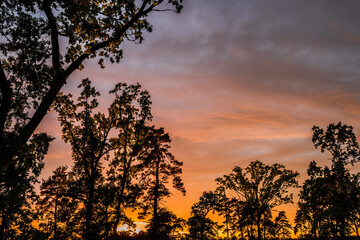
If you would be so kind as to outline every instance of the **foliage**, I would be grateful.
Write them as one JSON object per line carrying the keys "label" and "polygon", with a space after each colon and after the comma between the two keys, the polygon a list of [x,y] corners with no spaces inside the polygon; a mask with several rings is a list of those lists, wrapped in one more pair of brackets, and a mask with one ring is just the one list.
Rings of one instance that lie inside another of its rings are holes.
{"label": "foliage", "polygon": [[291,235],[292,229],[292,228],[291,224],[284,211],[280,211],[278,215],[275,219],[274,226],[274,235],[279,239],[289,239]]}
{"label": "foliage", "polygon": [[189,236],[194,239],[201,240],[206,240],[215,239],[218,235],[218,231],[221,227],[215,222],[209,218],[200,214],[197,214],[195,211],[190,218],[188,220],[189,232]]}
{"label": "foliage", "polygon": [[352,226],[357,223],[355,213],[358,205],[359,197],[359,184],[357,180],[357,175],[352,175],[346,167],[349,164],[354,164],[358,161],[360,156],[358,144],[354,133],[352,127],[339,123],[329,125],[326,131],[318,126],[313,127],[313,143],[316,148],[320,147],[322,153],[326,150],[330,152],[331,156],[332,166],[322,168],[317,166],[316,162],[310,163],[308,170],[309,179],[306,180],[300,193],[299,207],[296,220],[297,228],[304,230],[315,238],[320,237],[324,238],[335,237],[339,237],[343,239],[354,230],[358,233],[356,227],[352,229]]}
{"label": "foliage", "polygon": [[[15,238],[20,239],[22,234],[25,235],[29,234],[28,230],[31,226],[26,226],[26,223],[32,223],[32,218],[36,219],[31,209],[32,203],[36,200],[36,196],[33,185],[39,181],[37,179],[44,165],[43,159],[47,152],[49,147],[49,143],[54,139],[44,133],[33,135],[30,141],[16,150],[16,156],[14,156],[15,146],[8,151],[0,154],[0,184],[0,218],[1,222],[0,227],[0,239],[11,239]],[[0,148],[5,145],[10,143],[0,144]]]}
{"label": "foliage", "polygon": [[167,10],[179,13],[182,8],[182,0],[101,1],[95,0],[74,1],[70,0],[5,0],[0,3],[0,141],[0,164],[2,168],[0,172],[0,219],[0,239],[10,238],[11,228],[16,228],[16,218],[27,206],[28,198],[42,165],[42,156],[35,157],[33,151],[34,145],[45,147],[36,152],[40,155],[46,154],[51,137],[42,134],[38,135],[33,134],[71,74],[78,69],[82,69],[84,60],[97,57],[100,66],[104,68],[104,62],[119,62],[122,57],[122,43],[128,41],[141,42],[145,31],[152,31],[152,27],[147,18],[151,12]]}
{"label": "foliage", "polygon": [[[181,167],[183,163],[179,161],[169,152],[171,139],[167,133],[165,133],[163,128],[156,129],[155,127],[149,127],[144,141],[144,148],[140,155],[141,162],[139,172],[139,178],[142,183],[141,187],[143,191],[142,208],[142,218],[152,212],[151,226],[148,231],[152,234],[152,239],[164,239],[164,236],[160,236],[161,232],[160,227],[160,218],[159,205],[163,199],[170,196],[170,189],[166,186],[170,179],[172,179],[173,188],[185,195],[186,192],[180,175],[182,171]],[[165,212],[160,213],[165,215]]]}
{"label": "foliage", "polygon": [[281,164],[266,165],[259,161],[250,162],[250,165],[244,169],[240,167],[235,167],[232,173],[216,180],[218,184],[232,193],[241,205],[241,209],[249,216],[248,223],[250,226],[249,237],[254,237],[253,229],[254,225],[256,226],[258,239],[262,239],[263,235],[264,225],[274,207],[284,204],[291,203],[293,196],[287,192],[290,187],[298,187],[296,177],[300,174],[287,169]]}
{"label": "foliage", "polygon": [[[186,225],[186,221],[183,219],[178,217],[172,212],[164,208],[159,208],[158,211],[157,222],[158,220],[158,231],[157,238],[163,240],[167,240],[178,239],[178,237],[182,234],[179,232],[183,231]],[[154,239],[153,229],[154,223],[153,225],[154,218],[152,218],[147,226],[148,233],[148,237],[152,239]]]}
{"label": "foliage", "polygon": [[[72,147],[72,157],[75,163],[71,173],[75,176],[71,187],[73,192],[73,197],[80,200],[84,206],[85,222],[84,239],[96,239],[111,232],[109,228],[116,229],[123,213],[117,206],[125,202],[124,195],[133,176],[132,165],[142,147],[140,139],[144,138],[145,122],[151,119],[149,94],[145,91],[140,91],[140,85],[134,85],[118,84],[111,93],[115,94],[115,99],[109,108],[107,114],[93,112],[99,106],[96,97],[100,95],[91,85],[89,79],[84,79],[80,86],[83,90],[75,104],[70,95],[60,97],[55,107],[59,114],[59,119],[63,128],[63,137],[66,142],[70,142]],[[107,161],[109,166],[106,177],[104,175],[104,165]],[[94,223],[94,216],[104,221]],[[101,201],[101,205],[96,203]]]}
{"label": "foliage", "polygon": [[78,209],[79,201],[75,198],[74,198],[70,188],[72,179],[67,170],[67,166],[59,166],[48,179],[43,181],[40,187],[40,198],[37,204],[39,213],[41,217],[39,225],[40,229],[46,234],[48,239],[72,239],[76,238],[73,227],[77,225],[78,215],[76,211]]}

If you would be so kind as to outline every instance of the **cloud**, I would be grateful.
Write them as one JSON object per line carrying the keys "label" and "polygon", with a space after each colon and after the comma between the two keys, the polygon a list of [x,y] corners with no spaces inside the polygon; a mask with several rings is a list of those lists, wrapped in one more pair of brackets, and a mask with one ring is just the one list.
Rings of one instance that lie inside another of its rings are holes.
{"label": "cloud", "polygon": [[[188,216],[192,202],[196,202],[203,190],[210,190],[215,187],[214,179],[230,172],[235,165],[247,166],[252,161],[258,159],[268,164],[279,162],[291,169],[298,170],[303,180],[310,160],[319,160],[321,164],[327,164],[327,156],[314,149],[311,142],[311,126],[318,125],[325,127],[328,123],[341,121],[354,127],[359,133],[360,105],[360,49],[360,31],[358,27],[360,3],[356,1],[302,1],[269,0],[251,1],[231,0],[227,1],[209,0],[185,1],[184,11],[179,15],[171,13],[154,14],[150,16],[155,32],[147,34],[144,43],[137,45],[130,43],[124,44],[124,58],[119,65],[108,65],[105,70],[100,70],[92,60],[86,62],[84,71],[78,72],[69,79],[65,91],[74,92],[81,78],[90,77],[103,94],[102,110],[110,103],[112,98],[106,94],[117,82],[140,83],[151,93],[153,104],[154,124],[165,127],[173,138],[172,149],[175,156],[184,163],[183,177],[188,191],[187,197],[176,196],[168,201],[169,207],[173,207],[178,214]],[[50,115],[40,127],[57,137],[46,160],[44,176],[48,175],[58,163],[71,164],[70,149],[60,141],[60,132],[55,115]],[[177,209],[179,202],[186,203],[183,209]]]}

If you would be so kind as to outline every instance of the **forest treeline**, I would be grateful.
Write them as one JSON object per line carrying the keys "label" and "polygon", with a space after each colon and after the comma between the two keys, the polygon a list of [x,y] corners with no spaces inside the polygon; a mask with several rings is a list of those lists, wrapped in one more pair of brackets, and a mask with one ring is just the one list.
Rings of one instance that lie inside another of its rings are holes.
{"label": "forest treeline", "polygon": [[[148,239],[152,240],[181,239],[254,239],[284,239],[295,236],[305,239],[345,239],[354,234],[359,240],[360,208],[359,172],[349,170],[359,162],[359,147],[351,126],[340,124],[330,124],[326,130],[319,127],[313,127],[313,142],[316,147],[332,156],[327,167],[320,167],[314,161],[309,164],[306,181],[300,187],[297,180],[298,173],[280,164],[267,165],[259,161],[252,162],[245,168],[236,166],[231,173],[216,179],[217,188],[203,193],[198,202],[193,205],[190,219],[181,219],[167,208],[164,200],[171,195],[171,188],[185,195],[185,188],[181,178],[182,164],[170,152],[170,136],[164,129],[152,125],[151,102],[149,94],[138,85],[117,84],[109,94],[113,97],[113,101],[104,112],[99,112],[99,94],[88,79],[84,79],[79,86],[81,93],[76,99],[71,93],[63,93],[62,88],[72,77],[74,73],[86,67],[85,60],[96,59],[100,68],[104,68],[106,64],[119,63],[123,56],[123,42],[141,43],[144,39],[144,32],[152,32],[152,26],[148,19],[148,15],[166,11],[181,12],[183,0],[137,0],[115,1],[91,0],[2,0],[0,6],[0,240],[43,240],[78,239],[85,240]],[[72,166],[58,166],[47,179],[39,179],[49,147],[54,138],[46,133],[37,131],[39,125],[50,110],[57,112],[63,140],[72,146]],[[284,212],[277,212],[277,207],[293,202],[293,195],[288,192],[299,187],[300,191],[297,213],[292,225]],[[145,231],[134,233],[135,224],[128,213],[136,209],[139,218],[148,223]],[[210,211],[225,218],[223,223],[214,222],[209,216]],[[118,231],[119,227],[125,224],[129,226],[130,231]]]}
{"label": "forest treeline", "polygon": [[[331,157],[326,167],[317,166],[316,160],[310,163],[307,170],[307,178],[300,187],[296,179],[299,175],[298,173],[287,169],[281,164],[267,165],[259,161],[253,161],[245,168],[235,167],[231,173],[215,180],[218,187],[213,191],[205,191],[200,199],[192,208],[191,216],[188,221],[189,227],[189,235],[194,239],[217,239],[220,231],[229,239],[288,239],[292,238],[305,239],[359,239],[360,215],[360,173],[356,164],[360,159],[360,150],[352,127],[339,123],[329,125],[326,130],[314,125],[312,139],[314,146],[324,152],[329,153]],[[293,202],[293,194],[289,192],[289,188],[299,188],[300,190],[295,219],[289,220],[285,212],[277,210],[277,206]],[[207,216],[210,212],[214,212],[224,217],[222,224],[215,222]]]}
{"label": "forest treeline", "polygon": [[[54,107],[58,113],[62,128],[63,139],[71,144],[73,164],[71,170],[64,166],[58,167],[48,179],[42,181],[40,188],[40,194],[35,202],[36,209],[31,208],[34,218],[38,224],[38,228],[31,230],[28,239],[34,234],[42,236],[38,239],[118,239],[118,228],[122,225],[134,226],[133,220],[127,216],[127,210],[138,210],[140,219],[149,219],[147,239],[162,239],[181,226],[181,221],[171,212],[163,207],[162,200],[171,195],[168,184],[170,180],[173,188],[185,194],[185,189],[180,175],[182,162],[176,160],[169,150],[170,138],[163,128],[157,128],[148,124],[152,119],[149,93],[141,90],[139,85],[118,84],[110,93],[115,95],[112,103],[105,113],[97,112],[99,94],[88,79],[84,79],[81,84],[82,92],[76,101],[69,95],[60,94]],[[164,222],[165,217],[169,218]]]}

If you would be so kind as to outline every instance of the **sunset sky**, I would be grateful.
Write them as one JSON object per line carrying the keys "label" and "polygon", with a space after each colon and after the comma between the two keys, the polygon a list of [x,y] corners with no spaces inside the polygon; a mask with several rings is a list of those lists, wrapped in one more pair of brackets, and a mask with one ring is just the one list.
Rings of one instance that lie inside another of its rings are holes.
{"label": "sunset sky", "polygon": [[[245,167],[253,160],[260,160],[267,164],[280,163],[300,173],[300,183],[306,178],[306,170],[310,161],[317,160],[321,165],[328,164],[327,156],[314,149],[311,139],[311,129],[314,124],[325,128],[329,123],[341,121],[354,127],[356,133],[360,134],[360,1],[316,1],[260,0],[256,1],[230,0],[184,0],[184,11],[180,15],[170,12],[153,13],[150,18],[155,30],[147,35],[143,44],[124,43],[124,57],[120,64],[108,64],[106,69],[101,69],[92,61],[86,62],[84,71],[78,72],[69,79],[64,91],[74,92],[83,77],[89,77],[102,93],[101,102],[104,110],[111,101],[111,97],[107,93],[118,82],[139,83],[150,92],[155,125],[165,127],[172,138],[172,153],[184,163],[182,175],[188,195],[183,197],[178,194],[167,200],[167,206],[180,216],[186,218],[190,216],[191,205],[198,200],[203,191],[215,189],[215,178],[229,173],[235,165]],[[47,131],[56,138],[50,149],[42,176],[46,178],[58,165],[72,164],[70,146],[62,142],[59,124],[56,120],[57,114],[50,113],[37,131]],[[288,214],[292,219],[296,206],[288,206]]]}

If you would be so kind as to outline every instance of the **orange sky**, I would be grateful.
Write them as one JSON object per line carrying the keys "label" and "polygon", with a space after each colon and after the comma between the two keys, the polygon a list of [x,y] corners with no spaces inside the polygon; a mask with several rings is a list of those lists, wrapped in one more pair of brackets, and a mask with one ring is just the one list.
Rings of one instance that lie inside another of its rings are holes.
{"label": "orange sky", "polygon": [[[229,173],[235,165],[246,167],[253,160],[260,160],[267,164],[282,163],[288,168],[300,172],[300,182],[306,178],[306,169],[310,161],[317,160],[323,165],[329,163],[324,155],[314,148],[311,142],[311,129],[314,124],[324,127],[330,123],[341,121],[355,128],[357,134],[360,130],[360,29],[357,25],[360,21],[360,4],[356,1],[277,1],[253,1],[231,0],[226,1],[208,0],[185,1],[184,12],[179,15],[166,12],[150,16],[154,25],[154,32],[146,35],[145,43],[138,45],[124,43],[124,58],[119,65],[107,65],[107,69],[101,69],[90,61],[85,64],[85,70],[72,75],[64,90],[73,92],[82,78],[89,77],[102,93],[101,103],[103,110],[112,100],[106,93],[118,82],[134,83],[139,82],[152,95],[154,124],[165,127],[172,137],[172,153],[184,163],[182,175],[188,195],[184,198],[177,193],[167,201],[167,206],[181,217],[189,218],[191,205],[197,201],[203,191],[215,189],[215,178]],[[50,113],[37,131],[47,131],[56,138],[50,149],[42,176],[46,178],[58,165],[71,165],[70,147],[61,141],[60,128],[54,113]],[[296,206],[288,206],[288,214],[292,219]],[[359,165],[355,165],[355,169],[359,170]]]}

